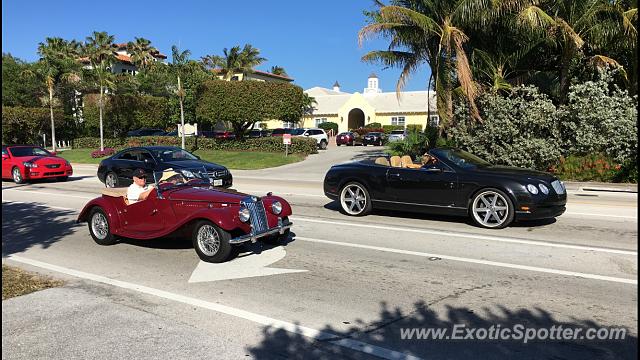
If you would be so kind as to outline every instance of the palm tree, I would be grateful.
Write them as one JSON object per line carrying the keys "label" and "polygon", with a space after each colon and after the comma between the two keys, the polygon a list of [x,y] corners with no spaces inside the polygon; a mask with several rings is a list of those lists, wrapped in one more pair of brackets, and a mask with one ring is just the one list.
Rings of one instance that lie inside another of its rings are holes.
{"label": "palm tree", "polygon": [[472,118],[481,119],[474,100],[477,90],[464,46],[469,39],[463,28],[479,21],[490,14],[505,10],[500,7],[501,1],[487,8],[487,2],[482,0],[434,0],[428,1],[398,0],[387,6],[377,1],[378,10],[368,13],[370,23],[359,31],[359,44],[373,36],[381,35],[391,39],[387,50],[371,51],[363,56],[362,60],[402,69],[396,88],[398,96],[410,76],[425,62],[429,65],[434,78],[439,114],[445,125],[453,116],[453,91],[457,81],[470,106]]}
{"label": "palm tree", "polygon": [[[610,2],[601,0],[539,0],[522,7],[518,12],[517,16],[518,24],[531,31],[545,34],[552,41],[559,54],[558,76],[560,91],[560,102],[565,102],[570,83],[570,67],[573,60],[587,47],[594,51],[600,51],[610,38],[610,34],[620,28],[626,27],[625,31],[635,30],[633,43],[638,30],[625,21],[630,19]],[[597,53],[591,57],[595,64],[607,64],[620,66],[616,60],[601,54]],[[633,16],[632,12],[627,14]]]}
{"label": "palm tree", "polygon": [[127,50],[131,55],[131,59],[134,64],[139,68],[144,70],[148,68],[155,61],[154,54],[158,53],[158,51],[155,47],[151,46],[151,42],[145,38],[141,38],[135,37],[135,42],[128,42],[127,46]]}
{"label": "palm tree", "polygon": [[[44,43],[39,43],[38,52],[40,56],[39,65],[36,70],[43,79],[48,92],[48,99],[44,102],[50,107],[52,150],[56,151],[55,121],[53,108],[54,106],[54,95],[56,86],[62,81],[69,82],[75,82],[79,81],[79,77],[76,64],[77,51],[78,47],[75,41],[70,42],[58,37],[51,38],[47,37]],[[35,75],[32,71],[28,71],[24,74],[30,76]]]}
{"label": "palm tree", "polygon": [[179,98],[181,123],[182,128],[181,145],[182,149],[185,149],[185,139],[184,106],[183,104],[186,93],[182,86],[181,80],[181,76],[186,64],[188,63],[190,54],[191,54],[189,50],[180,51],[177,46],[173,45],[172,48],[172,66],[176,69],[178,87],[176,93]]}
{"label": "palm tree", "polygon": [[92,71],[96,77],[99,88],[99,115],[100,137],[100,148],[104,151],[103,121],[104,101],[105,93],[108,88],[113,88],[114,84],[112,80],[113,75],[110,68],[115,60],[115,51],[113,43],[115,37],[106,33],[94,31],[92,35],[86,38],[84,49],[85,56],[89,59]]}
{"label": "palm tree", "polygon": [[207,68],[217,68],[223,75],[225,80],[230,80],[235,74],[240,73],[245,74],[253,70],[253,68],[267,60],[259,56],[260,52],[258,49],[249,44],[245,44],[241,50],[240,46],[235,46],[230,49],[224,48],[223,51],[224,56],[211,55],[207,55],[201,58],[201,63]]}
{"label": "palm tree", "polygon": [[271,73],[275,75],[283,76],[288,77],[288,75],[284,68],[279,66],[272,66],[271,69]]}

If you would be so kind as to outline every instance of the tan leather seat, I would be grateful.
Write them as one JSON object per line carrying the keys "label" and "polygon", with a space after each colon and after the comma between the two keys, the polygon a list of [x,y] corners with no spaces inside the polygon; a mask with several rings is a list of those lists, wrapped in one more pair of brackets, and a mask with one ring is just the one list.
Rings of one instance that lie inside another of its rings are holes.
{"label": "tan leather seat", "polygon": [[383,157],[378,157],[377,159],[376,157],[375,164],[376,164],[384,166],[390,166],[389,160],[387,158]]}
{"label": "tan leather seat", "polygon": [[421,168],[421,165],[415,164],[414,165],[413,161],[410,156],[406,155],[401,157],[402,168],[410,168],[414,169]]}
{"label": "tan leather seat", "polygon": [[106,188],[102,190],[102,195],[113,197],[122,197],[122,196],[126,197],[128,188]]}
{"label": "tan leather seat", "polygon": [[390,159],[391,166],[394,167],[402,167],[402,165],[401,158],[398,156],[392,156]]}

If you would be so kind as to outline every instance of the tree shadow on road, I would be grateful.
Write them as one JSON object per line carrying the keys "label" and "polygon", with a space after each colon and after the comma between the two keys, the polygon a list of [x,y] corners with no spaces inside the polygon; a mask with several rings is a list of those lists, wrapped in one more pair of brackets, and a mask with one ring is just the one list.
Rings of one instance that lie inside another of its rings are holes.
{"label": "tree shadow on road", "polygon": [[[478,311],[465,307],[448,306],[438,314],[422,302],[417,302],[411,312],[404,312],[398,308],[391,308],[382,302],[378,320],[367,324],[358,319],[352,320],[349,330],[338,330],[329,323],[320,331],[331,336],[312,339],[301,335],[298,327],[296,333],[274,328],[264,328],[262,343],[246,349],[254,359],[335,359],[339,358],[358,359],[368,359],[373,357],[362,352],[335,345],[339,340],[346,339],[354,340],[422,358],[435,359],[596,359],[637,359],[638,338],[625,328],[626,336],[624,340],[530,340],[526,343],[521,340],[497,340],[493,339],[475,340],[435,340],[431,339],[411,340],[402,339],[401,329],[445,329],[450,335],[455,327],[465,326],[459,331],[462,337],[468,334],[465,329],[500,329],[514,329],[519,324],[532,331],[556,328],[569,329],[580,328],[583,335],[589,327],[598,329],[606,327],[592,319],[573,319],[569,321],[559,321],[549,312],[539,308],[529,309],[510,309],[500,305]],[[479,338],[482,331],[474,330]]]}
{"label": "tree shadow on road", "polygon": [[33,246],[39,245],[46,249],[52,244],[60,240],[73,232],[75,228],[82,225],[75,223],[76,212],[71,210],[65,210],[52,208],[32,203],[3,202],[2,207],[2,257],[27,250]]}
{"label": "tree shadow on road", "polygon": [[389,155],[383,151],[386,149],[383,147],[376,147],[372,149],[368,150],[370,149],[364,150],[368,147],[364,147],[362,148],[364,149],[357,153],[352,156],[351,160],[360,160],[375,159],[376,157],[387,156]]}

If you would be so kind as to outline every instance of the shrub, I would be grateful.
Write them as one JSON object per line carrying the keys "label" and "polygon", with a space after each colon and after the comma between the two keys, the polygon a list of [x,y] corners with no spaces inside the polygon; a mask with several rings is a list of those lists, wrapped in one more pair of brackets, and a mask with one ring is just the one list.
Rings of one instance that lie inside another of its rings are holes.
{"label": "shrub", "polygon": [[393,155],[403,156],[404,155],[408,155],[415,158],[425,153],[428,147],[428,141],[424,134],[420,133],[413,132],[408,134],[406,138],[401,141],[392,142],[388,143],[389,152]]}
{"label": "shrub", "polygon": [[626,164],[624,165],[616,162],[612,159],[602,154],[589,154],[591,155],[581,156],[571,155],[566,158],[561,157],[557,166],[552,166],[547,170],[566,180],[587,181],[600,181],[607,182],[614,181],[618,182],[625,181],[637,182],[637,165]]}
{"label": "shrub", "polygon": [[[212,138],[205,138],[187,137],[185,143],[187,150],[194,151],[198,149],[230,151],[284,152],[285,148],[280,137],[247,138],[247,139],[217,141]],[[149,136],[145,137],[133,137],[121,139],[104,139],[105,147],[119,149],[137,146],[152,146],[156,145],[177,146],[181,146],[181,141],[180,137],[157,136]],[[315,139],[303,137],[292,137],[292,143],[289,147],[289,153],[310,154],[317,153],[317,143]],[[98,148],[100,143],[100,138],[85,138],[74,139],[74,148]]]}
{"label": "shrub", "polygon": [[[377,122],[372,122],[374,123],[370,123],[364,126],[364,128],[373,129],[382,129],[382,124]],[[370,130],[373,131],[378,131],[376,130]]]}
{"label": "shrub", "polygon": [[[8,107],[2,106],[2,140],[3,144],[39,144],[42,140],[42,132],[47,133],[47,141],[50,141],[51,128],[50,125],[50,110],[46,108],[18,107]],[[54,118],[58,127],[64,123],[64,115],[62,109],[54,109]],[[61,133],[60,128],[57,128],[57,136]],[[56,140],[61,140],[58,136]]]}
{"label": "shrub", "polygon": [[396,130],[400,130],[404,129],[404,127],[400,125],[383,125],[382,127],[385,134],[389,134],[391,131]]}
{"label": "shrub", "polygon": [[406,129],[410,132],[422,132],[422,125],[420,124],[408,124],[407,126],[406,124]]}
{"label": "shrub", "polygon": [[111,148],[104,148],[104,150],[95,150],[91,152],[91,157],[94,158],[99,158],[107,156],[111,156],[111,155],[115,154],[115,149]]}
{"label": "shrub", "polygon": [[327,132],[329,132],[331,130],[333,130],[334,135],[337,134],[338,130],[338,124],[334,122],[324,122],[320,124],[319,123],[318,128],[325,130]]}

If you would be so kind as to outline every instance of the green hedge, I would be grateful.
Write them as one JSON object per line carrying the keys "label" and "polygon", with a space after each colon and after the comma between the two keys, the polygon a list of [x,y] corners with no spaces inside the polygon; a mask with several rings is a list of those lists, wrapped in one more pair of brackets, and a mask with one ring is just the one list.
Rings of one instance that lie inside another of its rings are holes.
{"label": "green hedge", "polygon": [[[192,151],[199,149],[234,151],[285,152],[281,137],[250,138],[241,140],[223,140],[219,141],[209,138],[204,138],[186,137],[186,149]],[[156,145],[181,146],[181,137],[157,136],[149,136],[147,137],[137,137],[108,139],[104,139],[104,146],[118,149],[137,146],[152,146]],[[312,154],[317,153],[317,143],[315,139],[300,137],[292,137],[292,143],[289,147],[289,153],[308,154]],[[73,148],[84,148],[97,149],[100,145],[100,139],[93,137],[76,138],[73,143]]]}
{"label": "green hedge", "polygon": [[364,126],[364,128],[380,129],[382,128],[382,124],[378,122],[372,122],[374,123],[370,123]]}
{"label": "green hedge", "polygon": [[[16,107],[8,107],[2,106],[2,140],[3,144],[40,144],[42,140],[41,133],[45,133],[47,138],[47,142],[51,142],[50,111],[48,108]],[[57,128],[57,140],[64,140],[63,133],[64,114],[61,108],[54,108],[54,118]]]}
{"label": "green hedge", "polygon": [[334,122],[325,122],[318,125],[318,128],[325,130],[325,132],[327,132],[331,130],[333,130],[335,136],[338,132],[338,124]]}
{"label": "green hedge", "polygon": [[383,129],[385,134],[388,134],[392,132],[390,131],[396,130],[400,130],[404,129],[404,127],[400,125],[386,125],[382,126]]}
{"label": "green hedge", "polygon": [[423,129],[421,124],[408,124],[407,126],[406,124],[406,129],[410,132],[422,132]]}

